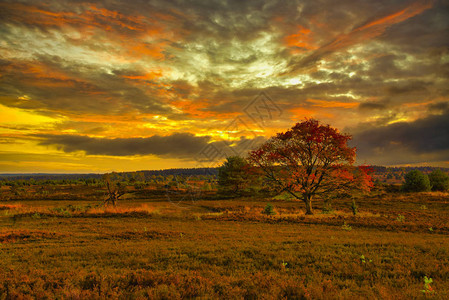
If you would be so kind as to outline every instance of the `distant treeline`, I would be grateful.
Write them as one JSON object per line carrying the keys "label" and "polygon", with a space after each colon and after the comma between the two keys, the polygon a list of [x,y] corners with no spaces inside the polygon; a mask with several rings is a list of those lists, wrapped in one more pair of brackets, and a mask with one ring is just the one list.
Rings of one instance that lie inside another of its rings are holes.
{"label": "distant treeline", "polygon": [[[116,172],[124,179],[148,180],[154,178],[154,176],[162,177],[173,176],[209,176],[216,177],[218,174],[218,168],[172,168],[174,169],[154,170],[144,170],[133,172]],[[74,181],[76,180],[83,181],[102,178],[103,174],[96,174],[92,173],[86,174],[58,174],[36,173],[31,174],[0,174],[0,180],[5,181],[25,180],[26,181],[32,180],[41,182],[44,181]],[[429,173],[436,169],[440,169],[445,172],[449,173],[449,168],[427,167],[395,167],[375,166],[371,166],[375,174],[381,175],[387,173],[406,173],[412,170],[419,170],[424,173]]]}
{"label": "distant treeline", "polygon": [[[218,168],[173,168],[175,169],[153,170],[145,170],[133,172],[117,172],[122,178],[134,178],[137,174],[140,179],[148,179],[154,176],[173,176],[177,175],[184,176],[218,176]],[[31,174],[0,174],[0,180],[6,180],[10,181],[19,180],[30,180],[32,179],[38,181],[54,180],[59,181],[66,180],[71,181],[75,180],[98,179],[102,178],[103,174],[96,174],[92,173],[86,174],[58,174],[36,173]]]}
{"label": "distant treeline", "polygon": [[[154,175],[158,176],[159,175],[165,176],[170,175],[183,175],[187,176],[198,175],[214,175],[214,176],[218,175],[218,168],[176,168],[172,169],[157,170],[143,171],[138,171],[136,172],[141,172],[145,174],[145,177]],[[125,172],[122,174],[132,173],[136,173],[134,172]]]}
{"label": "distant treeline", "polygon": [[414,170],[418,170],[424,173],[429,173],[436,169],[439,169],[445,172],[449,172],[449,168],[435,167],[423,166],[425,167],[395,167],[375,166],[370,166],[374,171],[374,173],[379,174],[391,172],[395,173],[398,172],[408,172]]}

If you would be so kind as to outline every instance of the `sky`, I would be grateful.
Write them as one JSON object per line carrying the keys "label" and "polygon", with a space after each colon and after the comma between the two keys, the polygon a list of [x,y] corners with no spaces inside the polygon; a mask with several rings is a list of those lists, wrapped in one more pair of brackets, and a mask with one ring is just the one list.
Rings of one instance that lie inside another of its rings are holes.
{"label": "sky", "polygon": [[105,172],[217,166],[226,156],[246,153],[276,133],[285,131],[307,118],[315,118],[353,136],[351,145],[357,147],[357,164],[395,166],[449,166],[449,0],[424,0],[410,1],[396,0],[354,1],[344,0],[262,1],[220,0],[196,1],[136,0],[70,1],[0,0],[0,173],[46,172],[63,173]]}

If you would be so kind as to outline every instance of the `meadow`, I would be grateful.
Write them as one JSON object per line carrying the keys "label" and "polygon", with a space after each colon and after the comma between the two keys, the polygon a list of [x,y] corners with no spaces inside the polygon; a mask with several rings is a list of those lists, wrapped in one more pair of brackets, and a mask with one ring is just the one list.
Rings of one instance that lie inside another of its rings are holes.
{"label": "meadow", "polygon": [[[333,210],[323,210],[319,201],[315,202],[315,215],[304,215],[303,203],[281,198],[246,198],[224,199],[211,192],[193,198],[177,193],[167,194],[163,191],[139,190],[119,201],[117,207],[103,207],[101,200],[101,188],[80,186],[52,187],[50,192],[38,192],[42,187],[26,187],[34,197],[15,197],[0,202],[0,299],[173,299],[190,298],[213,299],[429,299],[449,299],[449,195],[444,193],[387,193],[378,191],[357,200],[358,213],[353,215],[350,198],[333,202]],[[275,214],[269,215],[262,213],[268,202],[273,205]],[[2,193],[6,192],[8,187],[2,187]]]}

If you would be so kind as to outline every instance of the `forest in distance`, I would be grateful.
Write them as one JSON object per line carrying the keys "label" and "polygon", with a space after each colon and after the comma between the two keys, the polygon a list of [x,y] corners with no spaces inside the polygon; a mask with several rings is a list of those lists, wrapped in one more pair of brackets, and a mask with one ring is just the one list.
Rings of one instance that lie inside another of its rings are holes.
{"label": "forest in distance", "polygon": [[[83,181],[83,179],[101,179],[103,175],[102,173],[87,173],[85,174],[75,173],[0,173],[0,181],[4,182],[21,180],[28,181],[40,181],[53,180],[57,181],[66,180],[68,183],[71,179],[74,182],[78,180]],[[146,181],[154,180],[158,176],[165,177],[169,175],[176,176],[189,176],[214,175],[214,176],[218,175],[218,168],[169,168],[171,169],[151,170],[142,170],[130,172],[116,172],[128,180],[132,178],[142,178],[142,173]],[[429,173],[436,169],[440,169],[445,172],[449,173],[449,168],[441,167],[413,167],[409,166],[405,167],[391,167],[371,165],[373,172],[373,176],[382,180],[391,179],[390,177],[393,177],[399,180],[408,172],[414,170],[418,170],[425,173]]]}

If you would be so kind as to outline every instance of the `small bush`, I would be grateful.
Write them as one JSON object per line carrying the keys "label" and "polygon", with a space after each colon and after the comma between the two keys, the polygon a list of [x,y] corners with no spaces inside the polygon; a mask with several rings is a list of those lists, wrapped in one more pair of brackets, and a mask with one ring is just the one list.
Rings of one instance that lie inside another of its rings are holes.
{"label": "small bush", "polygon": [[343,225],[342,224],[342,229],[346,231],[351,231],[352,229],[352,227],[347,224],[346,223],[345,221]]}
{"label": "small bush", "polygon": [[431,187],[429,177],[418,170],[413,170],[411,171],[405,175],[405,181],[402,187],[402,190],[406,192],[413,192],[430,191]]}
{"label": "small bush", "polygon": [[372,260],[367,258],[363,255],[361,255],[360,258],[360,260],[363,264],[372,263]]}
{"label": "small bush", "polygon": [[400,213],[396,219],[398,222],[404,222],[405,221],[405,217],[402,215]]}
{"label": "small bush", "polygon": [[267,204],[264,209],[263,212],[264,214],[269,215],[274,215],[277,213],[274,210],[274,208],[272,204],[271,203],[267,203]]}
{"label": "small bush", "polygon": [[431,294],[435,293],[435,292],[431,285],[429,284],[433,283],[433,282],[432,278],[425,276],[424,277],[424,289],[420,291],[425,294]]}

